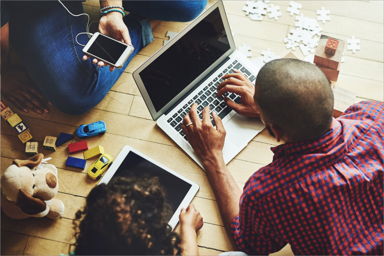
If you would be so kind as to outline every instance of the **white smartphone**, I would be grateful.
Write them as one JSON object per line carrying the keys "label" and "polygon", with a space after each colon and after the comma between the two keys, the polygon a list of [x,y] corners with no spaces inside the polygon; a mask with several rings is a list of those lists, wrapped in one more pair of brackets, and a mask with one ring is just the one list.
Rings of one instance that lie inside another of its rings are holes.
{"label": "white smartphone", "polygon": [[125,62],[132,53],[134,49],[134,47],[121,42],[98,32],[95,32],[83,49],[83,51],[86,55],[94,57],[108,64],[118,68],[122,67]]}

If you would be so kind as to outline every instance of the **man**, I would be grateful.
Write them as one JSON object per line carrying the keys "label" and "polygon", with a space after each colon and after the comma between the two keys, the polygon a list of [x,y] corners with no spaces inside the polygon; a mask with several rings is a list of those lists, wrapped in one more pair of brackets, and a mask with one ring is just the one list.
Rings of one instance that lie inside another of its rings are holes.
{"label": "man", "polygon": [[218,90],[219,97],[226,92],[234,92],[242,96],[241,105],[228,100],[228,105],[241,114],[251,117],[259,117],[274,136],[285,144],[272,148],[274,155],[272,163],[254,173],[247,182],[242,193],[224,163],[222,153],[225,136],[223,124],[217,115],[213,114],[216,127],[211,125],[208,109],[204,109],[202,121],[197,115],[195,104],[184,120],[184,130],[192,146],[204,165],[209,181],[213,188],[226,228],[230,233],[238,249],[251,254],[268,254],[279,250],[289,242],[294,254],[383,254],[383,214],[384,118],[384,104],[380,102],[361,102],[350,107],[339,119],[332,119],[333,101],[333,94],[326,77],[317,67],[309,63],[294,59],[280,59],[268,63],[259,71],[255,87],[239,73],[226,75]]}

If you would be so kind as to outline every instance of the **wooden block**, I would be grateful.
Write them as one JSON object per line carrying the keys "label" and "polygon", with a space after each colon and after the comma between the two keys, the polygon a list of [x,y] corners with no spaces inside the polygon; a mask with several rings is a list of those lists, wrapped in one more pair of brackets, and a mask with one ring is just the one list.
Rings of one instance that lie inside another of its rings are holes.
{"label": "wooden block", "polygon": [[38,152],[38,142],[27,142],[26,145],[25,149],[25,153],[30,154],[37,154]]}
{"label": "wooden block", "polygon": [[56,146],[60,146],[73,139],[75,137],[71,134],[65,133],[60,133],[56,142]]}
{"label": "wooden block", "polygon": [[22,122],[21,122],[14,127],[18,134],[19,134],[23,132],[29,128]]}
{"label": "wooden block", "polygon": [[84,158],[85,159],[89,159],[100,155],[104,153],[104,149],[103,147],[99,145],[99,146],[94,147],[83,152]]}
{"label": "wooden block", "polygon": [[84,141],[80,141],[73,143],[69,144],[68,147],[68,152],[71,154],[83,151],[88,149],[87,142],[83,140]]}
{"label": "wooden block", "polygon": [[333,38],[328,38],[327,42],[326,43],[325,50],[325,54],[331,57],[331,56],[335,56],[333,55],[335,54],[339,43],[338,40],[337,40]]}
{"label": "wooden block", "polygon": [[3,119],[6,120],[14,114],[14,112],[8,107],[7,107],[0,112],[2,113],[0,113]]}
{"label": "wooden block", "polygon": [[57,138],[53,136],[46,136],[43,143],[43,148],[49,150],[56,151],[56,147],[55,145]]}
{"label": "wooden block", "polygon": [[25,130],[25,131],[19,134],[18,137],[22,143],[24,143],[32,139],[33,138],[29,130]]}
{"label": "wooden block", "polygon": [[[339,67],[339,63],[341,62],[341,58],[344,50],[345,42],[342,40],[336,39],[325,35],[321,35],[320,41],[315,53],[314,59],[314,63],[317,65],[337,70]],[[338,46],[333,56],[327,56],[325,52],[325,48],[327,41],[330,38],[336,40],[338,40]]]}
{"label": "wooden block", "polygon": [[8,123],[13,127],[14,127],[18,124],[22,122],[22,120],[19,116],[18,114],[14,113],[14,114],[10,116],[7,120]]}
{"label": "wooden block", "polygon": [[322,71],[330,82],[336,82],[338,78],[339,72],[338,70],[330,69],[326,67],[317,66],[322,70]]}
{"label": "wooden block", "polygon": [[68,157],[65,164],[66,164],[67,167],[70,167],[79,169],[83,170],[84,169],[86,164],[86,160],[78,158],[72,157]]}

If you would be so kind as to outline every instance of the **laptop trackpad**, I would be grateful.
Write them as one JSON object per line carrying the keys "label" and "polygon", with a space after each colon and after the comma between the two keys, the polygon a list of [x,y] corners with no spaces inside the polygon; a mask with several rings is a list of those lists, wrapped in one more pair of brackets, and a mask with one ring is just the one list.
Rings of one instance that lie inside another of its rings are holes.
{"label": "laptop trackpad", "polygon": [[233,117],[224,124],[227,134],[228,140],[232,140],[230,141],[243,144],[241,146],[247,145],[257,134],[263,130],[265,126],[263,124],[259,119],[252,118],[248,118],[240,115],[236,113]]}

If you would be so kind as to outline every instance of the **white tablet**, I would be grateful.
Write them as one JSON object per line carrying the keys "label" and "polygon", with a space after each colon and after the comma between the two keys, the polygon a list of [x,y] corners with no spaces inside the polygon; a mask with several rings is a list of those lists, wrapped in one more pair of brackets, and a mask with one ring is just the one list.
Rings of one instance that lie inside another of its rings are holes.
{"label": "white tablet", "polygon": [[121,151],[105,174],[104,175],[99,182],[99,184],[103,183],[107,183],[114,177],[120,176],[131,177],[139,175],[143,175],[153,177],[157,177],[165,191],[166,196],[166,200],[172,208],[173,213],[168,223],[174,229],[179,221],[179,216],[181,209],[188,207],[188,206],[198,191],[200,186],[166,167],[128,146],[125,146]]}

